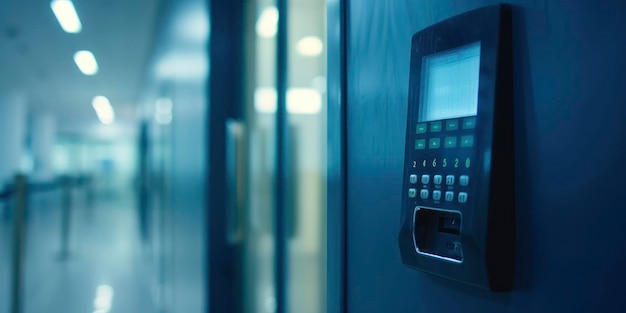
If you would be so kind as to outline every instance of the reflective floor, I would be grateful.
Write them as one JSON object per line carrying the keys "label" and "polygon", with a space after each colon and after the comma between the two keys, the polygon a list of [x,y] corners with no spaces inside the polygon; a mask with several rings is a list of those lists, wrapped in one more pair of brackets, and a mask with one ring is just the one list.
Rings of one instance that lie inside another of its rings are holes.
{"label": "reflective floor", "polygon": [[[82,313],[87,312],[156,312],[153,299],[154,291],[153,267],[140,243],[136,211],[133,197],[129,194],[99,199],[92,208],[88,207],[82,193],[78,190],[74,195],[74,209],[71,214],[70,251],[69,258],[64,261],[60,258],[61,236],[60,227],[61,223],[60,198],[59,192],[51,192],[33,197],[28,211],[25,264],[24,309],[25,313],[46,312]],[[9,272],[11,267],[12,221],[11,216],[3,216],[0,225],[0,313],[9,312],[11,294]]]}

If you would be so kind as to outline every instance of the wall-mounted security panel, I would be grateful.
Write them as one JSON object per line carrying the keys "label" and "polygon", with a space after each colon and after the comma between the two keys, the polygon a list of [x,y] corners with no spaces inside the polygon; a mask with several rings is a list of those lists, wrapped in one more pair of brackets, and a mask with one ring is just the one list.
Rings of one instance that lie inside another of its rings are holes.
{"label": "wall-mounted security panel", "polygon": [[514,169],[511,27],[510,7],[505,4],[478,9],[435,24],[415,34],[412,38],[408,108],[402,200],[402,222],[398,239],[403,263],[409,267],[495,291],[507,291],[512,289],[515,244]]}

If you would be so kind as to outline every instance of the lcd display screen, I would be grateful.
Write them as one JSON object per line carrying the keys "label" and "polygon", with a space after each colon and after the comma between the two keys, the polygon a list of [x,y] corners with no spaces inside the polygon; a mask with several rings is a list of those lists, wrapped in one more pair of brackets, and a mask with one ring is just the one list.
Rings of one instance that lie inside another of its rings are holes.
{"label": "lcd display screen", "polygon": [[480,62],[480,41],[459,48],[424,57],[422,61],[422,90],[420,99],[419,122],[431,121],[477,115]]}

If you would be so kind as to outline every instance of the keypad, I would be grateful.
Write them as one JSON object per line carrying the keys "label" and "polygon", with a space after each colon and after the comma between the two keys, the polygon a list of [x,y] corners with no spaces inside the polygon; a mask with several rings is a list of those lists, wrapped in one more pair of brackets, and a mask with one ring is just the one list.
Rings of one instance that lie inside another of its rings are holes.
{"label": "keypad", "polygon": [[[468,191],[463,188],[469,186],[469,175],[460,175],[458,178],[458,186],[455,186],[455,175],[445,175],[445,185],[443,185],[444,176],[438,174],[436,175],[432,175],[432,181],[434,184],[430,190],[427,186],[423,186],[426,188],[419,189],[419,198],[423,200],[429,200],[431,199],[436,202],[443,200],[446,202],[457,202],[460,204],[464,204],[468,202]],[[423,185],[428,185],[431,181],[431,175],[427,174],[418,175],[416,174],[412,174],[408,176],[410,184],[416,184],[420,181]],[[418,188],[408,188],[408,197],[413,199],[418,197]],[[457,188],[461,188],[461,190],[457,192]],[[443,190],[440,188],[446,188]]]}
{"label": "keypad", "polygon": [[411,132],[414,140],[414,158],[412,168],[413,172],[409,173],[409,181],[408,196],[414,201],[428,205],[457,208],[462,204],[468,204],[471,190],[475,189],[470,186],[470,174],[473,159],[475,155],[472,150],[478,143],[479,136],[475,138],[475,130],[478,126],[476,116],[457,118],[416,123]]}
{"label": "keypad", "polygon": [[435,135],[444,131],[445,130],[444,134],[449,135],[444,137],[434,136],[429,136],[429,138],[418,138],[415,142],[415,150],[432,149],[439,149],[443,146],[444,149],[453,149],[459,147],[472,147],[474,144],[474,135],[453,136],[459,129],[466,130],[474,129],[476,126],[476,117],[469,117],[461,120],[457,119],[452,119],[444,121],[435,121],[428,123],[418,123],[416,126],[416,134],[420,137],[430,132]]}

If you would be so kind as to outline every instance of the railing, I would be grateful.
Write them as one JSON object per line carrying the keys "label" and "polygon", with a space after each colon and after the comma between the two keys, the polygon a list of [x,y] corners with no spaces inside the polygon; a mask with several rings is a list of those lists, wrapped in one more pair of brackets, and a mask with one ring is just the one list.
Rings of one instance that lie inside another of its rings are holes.
{"label": "railing", "polygon": [[16,175],[12,183],[5,186],[0,192],[0,202],[6,203],[13,201],[12,211],[13,215],[13,236],[11,274],[11,313],[22,313],[23,293],[24,261],[24,253],[26,240],[25,235],[26,231],[25,220],[26,211],[28,207],[28,196],[32,194],[62,189],[60,236],[61,243],[59,256],[62,261],[65,261],[69,255],[70,223],[72,207],[72,188],[83,186],[87,187],[88,206],[93,204],[93,197],[92,178],[88,176],[62,176],[57,179],[46,182],[29,182],[27,176],[23,175]]}

